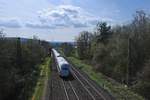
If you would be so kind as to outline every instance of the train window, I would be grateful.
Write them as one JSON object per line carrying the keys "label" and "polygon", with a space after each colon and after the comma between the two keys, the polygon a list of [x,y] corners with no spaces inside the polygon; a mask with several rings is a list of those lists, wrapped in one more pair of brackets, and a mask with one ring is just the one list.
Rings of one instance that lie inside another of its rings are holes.
{"label": "train window", "polygon": [[68,68],[62,68],[62,70],[68,70]]}

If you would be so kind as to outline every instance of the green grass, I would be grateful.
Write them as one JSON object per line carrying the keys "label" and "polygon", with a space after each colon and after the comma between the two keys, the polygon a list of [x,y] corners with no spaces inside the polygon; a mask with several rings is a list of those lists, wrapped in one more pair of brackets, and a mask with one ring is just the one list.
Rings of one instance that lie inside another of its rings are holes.
{"label": "green grass", "polygon": [[73,57],[68,57],[68,58],[72,63],[73,64],[80,69],[89,75],[90,78],[95,81],[101,86],[105,89],[111,94],[118,100],[143,100],[145,99],[132,91],[131,90],[130,88],[126,87],[124,87],[126,86],[119,83],[113,81],[109,79],[104,75],[101,73],[97,73],[92,70],[92,66],[88,65],[84,63],[80,60],[77,59]]}
{"label": "green grass", "polygon": [[50,76],[50,66],[51,60],[49,57],[45,59],[44,63],[40,65],[40,70],[41,68],[40,73],[40,74],[36,85],[32,96],[29,100],[41,100],[41,98],[43,95],[45,84],[46,80],[47,81]]}

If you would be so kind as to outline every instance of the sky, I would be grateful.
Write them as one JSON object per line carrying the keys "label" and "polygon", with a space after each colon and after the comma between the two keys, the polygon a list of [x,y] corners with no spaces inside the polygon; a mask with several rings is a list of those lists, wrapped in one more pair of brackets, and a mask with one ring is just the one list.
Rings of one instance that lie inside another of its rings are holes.
{"label": "sky", "polygon": [[50,41],[60,41],[64,42],[65,41],[67,42],[74,41],[76,36],[78,36],[80,32],[85,30],[92,31],[96,25],[97,21],[105,21],[109,23],[111,25],[115,25],[127,23],[132,20],[133,16],[137,10],[143,10],[148,13],[150,13],[150,0],[0,0],[0,30],[2,29],[8,38],[9,37],[16,37],[31,38],[35,35],[36,36],[40,39]]}

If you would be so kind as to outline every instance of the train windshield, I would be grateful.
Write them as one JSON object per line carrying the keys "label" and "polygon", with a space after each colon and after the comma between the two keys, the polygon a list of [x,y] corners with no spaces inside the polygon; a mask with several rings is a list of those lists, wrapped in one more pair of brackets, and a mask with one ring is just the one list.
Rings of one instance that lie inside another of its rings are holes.
{"label": "train windshield", "polygon": [[65,64],[62,66],[62,70],[68,70],[69,66],[68,64]]}
{"label": "train windshield", "polygon": [[68,70],[68,68],[62,68],[62,70]]}

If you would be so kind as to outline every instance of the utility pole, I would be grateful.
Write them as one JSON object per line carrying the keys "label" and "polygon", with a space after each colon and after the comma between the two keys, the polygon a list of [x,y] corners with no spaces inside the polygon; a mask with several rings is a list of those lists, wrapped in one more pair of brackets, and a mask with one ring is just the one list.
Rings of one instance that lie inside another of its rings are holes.
{"label": "utility pole", "polygon": [[21,69],[22,69],[22,54],[21,41],[20,37],[18,37],[16,41],[16,59],[17,67]]}
{"label": "utility pole", "polygon": [[128,55],[127,60],[128,62],[126,70],[126,81],[127,87],[129,84],[129,73],[130,65],[131,63],[130,62],[131,58],[130,60],[131,54],[131,38],[129,36],[128,41]]}

